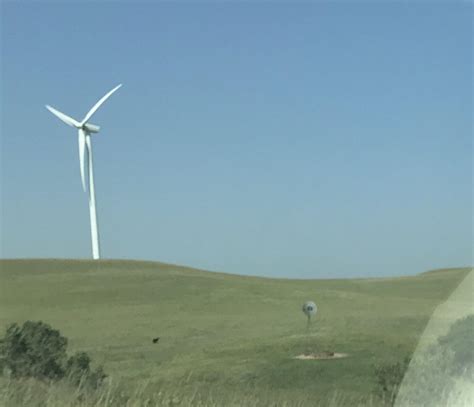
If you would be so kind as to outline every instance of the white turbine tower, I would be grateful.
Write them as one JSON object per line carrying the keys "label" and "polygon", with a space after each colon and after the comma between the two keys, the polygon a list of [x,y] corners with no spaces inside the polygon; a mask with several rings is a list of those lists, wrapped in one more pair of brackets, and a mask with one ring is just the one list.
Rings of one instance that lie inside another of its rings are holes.
{"label": "white turbine tower", "polygon": [[101,105],[117,90],[123,85],[119,84],[100,99],[89,111],[81,122],[79,122],[46,104],[47,109],[65,123],[70,126],[78,129],[78,135],[79,153],[81,180],[84,191],[86,190],[85,173],[85,150],[87,150],[88,161],[87,162],[88,178],[89,202],[91,229],[93,259],[100,259],[99,237],[95,197],[95,192],[93,174],[93,160],[92,153],[91,134],[99,132],[100,127],[89,123],[88,122]]}

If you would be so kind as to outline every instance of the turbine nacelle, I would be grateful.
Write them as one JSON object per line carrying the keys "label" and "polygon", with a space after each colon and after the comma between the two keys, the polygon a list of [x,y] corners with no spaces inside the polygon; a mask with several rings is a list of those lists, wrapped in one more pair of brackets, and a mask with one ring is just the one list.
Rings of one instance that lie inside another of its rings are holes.
{"label": "turbine nacelle", "polygon": [[91,124],[88,123],[88,124],[83,125],[82,128],[83,129],[88,133],[98,133],[100,129],[100,126],[95,125]]}

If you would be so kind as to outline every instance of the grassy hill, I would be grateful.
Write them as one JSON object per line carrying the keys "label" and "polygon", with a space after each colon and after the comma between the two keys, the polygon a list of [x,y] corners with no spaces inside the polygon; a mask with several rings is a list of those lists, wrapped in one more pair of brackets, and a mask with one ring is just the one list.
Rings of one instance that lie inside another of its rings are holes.
{"label": "grassy hill", "polygon": [[[252,393],[264,400],[309,403],[334,397],[361,403],[369,398],[375,384],[374,365],[399,360],[412,352],[435,307],[445,300],[467,274],[469,269],[452,269],[399,278],[313,280],[272,279],[209,272],[155,262],[62,260],[0,260],[0,331],[10,323],[31,320],[43,320],[61,331],[69,340],[69,349],[85,351],[101,364],[112,378],[131,390],[146,383],[148,393],[166,389],[181,396],[188,394],[219,401],[216,405],[225,405],[228,397],[238,401]],[[347,353],[347,358],[331,360],[294,360],[294,356],[304,352],[325,350]],[[320,309],[308,333],[301,305],[305,300],[314,300]],[[152,337],[162,337],[157,345],[152,343]]]}

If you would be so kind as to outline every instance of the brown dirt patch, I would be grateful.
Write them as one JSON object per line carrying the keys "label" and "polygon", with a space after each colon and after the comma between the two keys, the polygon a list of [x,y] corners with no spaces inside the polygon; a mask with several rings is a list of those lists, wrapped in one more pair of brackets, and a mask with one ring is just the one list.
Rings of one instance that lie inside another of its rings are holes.
{"label": "brown dirt patch", "polygon": [[325,352],[315,353],[306,353],[295,356],[294,359],[305,360],[321,360],[336,359],[343,358],[348,356],[348,354],[344,353],[340,353],[328,351],[323,351]]}

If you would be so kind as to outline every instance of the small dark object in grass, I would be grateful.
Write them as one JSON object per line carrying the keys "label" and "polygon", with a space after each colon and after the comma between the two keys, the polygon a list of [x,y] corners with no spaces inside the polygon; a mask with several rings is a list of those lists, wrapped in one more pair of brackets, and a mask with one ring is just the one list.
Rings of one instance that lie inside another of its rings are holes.
{"label": "small dark object in grass", "polygon": [[152,342],[153,340],[153,343],[158,343],[159,339],[161,338],[159,337],[155,337],[157,338],[153,338]]}

